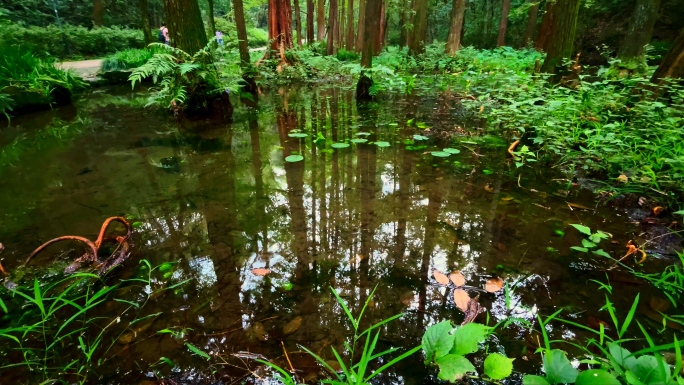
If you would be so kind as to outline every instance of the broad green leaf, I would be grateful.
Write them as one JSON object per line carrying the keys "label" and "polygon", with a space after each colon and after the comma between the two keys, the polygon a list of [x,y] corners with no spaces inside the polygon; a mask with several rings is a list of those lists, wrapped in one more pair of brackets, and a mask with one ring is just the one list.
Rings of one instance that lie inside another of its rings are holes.
{"label": "broad green leaf", "polygon": [[614,361],[623,368],[627,368],[632,367],[636,364],[637,359],[635,357],[631,356],[631,352],[623,348],[618,344],[610,341],[607,345],[610,354]]}
{"label": "broad green leaf", "polygon": [[452,154],[459,154],[461,151],[458,149],[450,148],[446,148],[442,150],[444,151],[442,152],[446,152]]}
{"label": "broad green leaf", "polygon": [[438,376],[439,379],[452,382],[452,383],[463,378],[466,373],[476,371],[471,362],[466,358],[459,355],[449,354],[437,360],[436,362],[439,366],[440,370]]}
{"label": "broad green leaf", "polygon": [[588,240],[584,239],[582,239],[582,246],[586,248],[592,248],[596,246],[596,244]]}
{"label": "broad green leaf", "polygon": [[431,152],[432,156],[444,158],[448,157],[452,154],[446,152],[438,151],[434,151],[436,152]]}
{"label": "broad green leaf", "polygon": [[294,138],[304,138],[308,136],[308,134],[304,133],[289,133],[288,136]]}
{"label": "broad green leaf", "polygon": [[672,213],[672,214],[679,215],[684,215],[684,210],[681,210],[677,211]]}
{"label": "broad green leaf", "polygon": [[417,141],[424,141],[429,139],[428,137],[421,135],[416,134],[416,135],[413,136],[413,139]]}
{"label": "broad green leaf", "polygon": [[422,340],[422,345],[426,355],[426,359],[425,363],[428,364],[435,360],[448,354],[452,347],[454,342],[454,335],[450,333],[454,329],[450,321],[443,321],[439,323],[431,326],[425,331]]}
{"label": "broad green leaf", "polygon": [[292,163],[301,161],[305,158],[301,155],[290,155],[285,158],[285,161],[288,162]]}
{"label": "broad green leaf", "polygon": [[492,379],[497,380],[501,380],[511,375],[513,368],[512,361],[515,359],[510,359],[503,355],[499,353],[493,353],[488,355],[484,362],[484,373]]}
{"label": "broad green leaf", "polygon": [[570,249],[586,253],[588,252],[588,249],[583,247],[573,246],[569,248]]}
{"label": "broad green leaf", "polygon": [[362,138],[354,138],[356,139],[352,139],[349,141],[356,144],[365,143],[369,140]]}
{"label": "broad green leaf", "polygon": [[208,360],[210,360],[210,356],[206,353],[195,346],[191,344],[186,342],[185,346],[186,345],[190,351]]}
{"label": "broad green leaf", "polygon": [[543,356],[543,366],[546,373],[548,382],[552,385],[574,383],[577,377],[578,372],[571,364],[567,357],[565,351],[554,349]]}
{"label": "broad green leaf", "polygon": [[664,362],[660,356],[645,355],[640,357],[634,362],[627,366],[629,370],[633,372],[638,379],[645,385],[652,385],[667,384],[670,378],[670,366]]}
{"label": "broad green leaf", "polygon": [[611,258],[611,256],[606,252],[602,249],[592,251],[594,254],[608,258]]}
{"label": "broad green leaf", "polygon": [[345,148],[350,147],[350,144],[346,143],[333,143],[331,146],[331,147],[336,148]]}
{"label": "broad green leaf", "polygon": [[550,385],[546,378],[540,376],[534,375],[524,375],[523,380],[523,385]]}
{"label": "broad green leaf", "polygon": [[631,370],[627,370],[625,373],[625,378],[626,382],[630,385],[644,385]]}
{"label": "broad green leaf", "polygon": [[576,378],[575,385],[622,385],[612,374],[604,370],[592,369],[581,372]]}
{"label": "broad green leaf", "polygon": [[583,234],[590,236],[592,234],[590,228],[586,226],[578,224],[571,224],[571,226],[572,226],[577,229],[577,230]]}
{"label": "broad green leaf", "polygon": [[375,145],[379,147],[389,147],[390,145],[390,143],[385,141],[379,141],[375,142]]}
{"label": "broad green leaf", "polygon": [[453,334],[454,339],[453,342],[453,347],[450,352],[451,354],[464,355],[476,352],[479,350],[479,343],[484,342],[490,332],[491,328],[482,324],[474,323],[470,323],[459,327]]}

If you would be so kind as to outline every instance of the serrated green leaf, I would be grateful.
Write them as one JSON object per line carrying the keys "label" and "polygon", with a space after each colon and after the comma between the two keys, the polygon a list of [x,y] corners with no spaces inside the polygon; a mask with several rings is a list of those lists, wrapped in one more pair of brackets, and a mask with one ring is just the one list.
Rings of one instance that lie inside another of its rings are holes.
{"label": "serrated green leaf", "polygon": [[454,329],[450,321],[443,321],[439,323],[431,326],[425,331],[422,340],[422,345],[426,355],[426,359],[425,363],[428,364],[439,358],[448,354],[452,347],[454,342],[454,335],[450,333]]}
{"label": "serrated green leaf", "polygon": [[491,330],[491,327],[476,323],[469,323],[459,327],[453,334],[453,347],[450,352],[452,354],[461,355],[465,355],[479,351],[479,344],[485,341]]}
{"label": "serrated green leaf", "polygon": [[554,349],[543,356],[543,366],[546,373],[548,382],[552,385],[574,383],[578,375],[578,371],[573,367],[567,357],[565,351]]}
{"label": "serrated green leaf", "polygon": [[514,359],[510,359],[503,355],[499,353],[493,353],[488,355],[484,362],[484,373],[492,379],[497,380],[501,380],[511,375],[513,368],[512,363]]}
{"label": "serrated green leaf", "polygon": [[550,385],[546,378],[540,376],[534,375],[524,375],[523,378],[523,385]]}
{"label": "serrated green leaf", "polygon": [[578,224],[570,224],[581,233],[589,236],[592,234],[590,228],[586,226]]}
{"label": "serrated green leaf", "polygon": [[575,385],[621,385],[621,383],[610,373],[604,370],[592,369],[581,372],[576,378]]}
{"label": "serrated green leaf", "polygon": [[462,379],[466,373],[476,371],[471,362],[466,358],[459,355],[449,354],[436,361],[440,369],[438,376],[439,379],[452,382]]}

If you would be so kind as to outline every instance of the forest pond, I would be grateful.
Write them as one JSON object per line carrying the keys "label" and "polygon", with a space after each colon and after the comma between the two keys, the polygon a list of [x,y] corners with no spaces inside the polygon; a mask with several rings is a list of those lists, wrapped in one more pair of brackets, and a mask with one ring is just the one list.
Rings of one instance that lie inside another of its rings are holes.
{"label": "forest pond", "polygon": [[[321,87],[264,90],[256,109],[237,104],[231,121],[208,119],[178,122],[172,115],[144,107],[146,94],[115,88],[96,90],[73,106],[13,118],[9,127],[0,130],[0,239],[4,269],[29,279],[54,280],[62,276],[65,265],[83,252],[79,244],[61,243],[42,253],[27,270],[20,267],[28,255],[43,242],[61,235],[79,235],[94,240],[102,222],[109,216],[128,216],[135,224],[131,256],[105,279],[108,284],[148,275],[143,260],[156,267],[147,287],[136,291],[135,281],[121,284],[113,295],[128,302],[147,302],[140,312],[123,301],[110,301],[91,316],[118,322],[105,339],[106,351],[90,376],[93,383],[142,384],[161,376],[185,383],[259,383],[269,372],[253,359],[262,357],[287,368],[286,350],[299,378],[311,384],[321,370],[300,345],[332,361],[331,346],[341,349],[351,330],[329,287],[335,288],[356,315],[371,292],[377,288],[364,317],[369,324],[403,312],[403,316],[385,327],[381,344],[407,350],[420,344],[425,328],[444,319],[460,324],[465,315],[455,306],[451,290],[436,283],[433,271],[463,273],[467,290],[486,310],[476,321],[493,324],[509,315],[530,321],[564,307],[564,317],[592,326],[608,316],[599,310],[606,300],[593,280],[610,281],[618,295],[611,298],[622,315],[627,312],[637,292],[648,300],[650,289],[611,267],[613,262],[599,255],[572,252],[584,239],[570,224],[581,224],[613,235],[603,248],[618,258],[637,229],[623,209],[596,203],[594,194],[569,182],[556,168],[516,166],[507,155],[508,139],[481,136],[479,118],[462,113],[457,99],[442,94],[422,97],[401,95],[366,105],[356,105],[352,90]],[[498,331],[489,351],[501,351],[513,358],[516,371],[533,372],[538,369],[538,335],[513,324]],[[417,384],[438,380],[417,353],[373,381],[384,384]],[[556,325],[550,331],[553,338],[571,340],[581,332],[568,326]],[[27,369],[6,369],[1,382],[14,383],[30,378]],[[486,280],[500,276],[510,289],[491,293],[484,290]],[[148,298],[139,297],[161,285],[181,284]],[[446,130],[459,133],[458,142],[441,134]],[[208,354],[210,361],[188,348],[189,344]],[[657,270],[657,258],[646,268]]]}

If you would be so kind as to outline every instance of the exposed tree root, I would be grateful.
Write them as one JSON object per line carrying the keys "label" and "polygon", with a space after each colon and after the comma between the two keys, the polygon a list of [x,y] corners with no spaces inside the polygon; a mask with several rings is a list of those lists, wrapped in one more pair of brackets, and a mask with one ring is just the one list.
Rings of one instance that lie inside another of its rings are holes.
{"label": "exposed tree root", "polygon": [[[86,244],[90,249],[66,268],[65,272],[70,273],[78,269],[83,262],[96,262],[101,274],[111,267],[121,263],[128,256],[130,246],[128,242],[132,234],[132,230],[130,225],[126,219],[122,217],[108,217],[102,225],[97,239],[93,242],[86,238],[79,236],[62,236],[51,240],[43,244],[31,253],[24,263],[24,266],[28,265],[32,258],[44,250],[49,246],[55,243],[66,240],[75,240]],[[113,222],[118,222],[122,224],[126,227],[127,232],[125,236],[118,236],[113,239],[119,244],[116,249],[105,261],[100,261],[99,256],[99,251],[103,243],[108,240],[105,237],[107,231]]]}

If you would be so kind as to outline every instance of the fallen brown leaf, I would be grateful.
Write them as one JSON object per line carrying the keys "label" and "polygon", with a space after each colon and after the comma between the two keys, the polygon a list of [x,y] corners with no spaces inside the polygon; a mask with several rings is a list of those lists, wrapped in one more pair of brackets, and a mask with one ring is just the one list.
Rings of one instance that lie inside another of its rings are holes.
{"label": "fallen brown leaf", "polygon": [[461,326],[474,321],[479,314],[483,312],[483,310],[480,305],[477,296],[476,298],[470,299],[466,310],[464,320],[461,324]]}
{"label": "fallen brown leaf", "polygon": [[259,276],[264,276],[271,273],[272,272],[270,269],[262,268],[256,268],[252,269],[252,271],[253,274]]}
{"label": "fallen brown leaf", "polygon": [[588,207],[580,204],[572,203],[567,203],[567,205],[573,208],[581,209],[586,210],[590,210],[592,209]]}
{"label": "fallen brown leaf", "polygon": [[626,175],[622,174],[616,178],[617,181],[623,183],[627,183],[628,181],[628,177]]}
{"label": "fallen brown leaf", "polygon": [[454,300],[456,305],[459,309],[465,313],[466,311],[467,313],[469,303],[471,299],[466,291],[462,289],[456,289],[454,292]]}
{"label": "fallen brown leaf", "polygon": [[465,285],[466,281],[464,277],[459,271],[452,273],[448,276],[454,284],[455,286],[460,287]]}
{"label": "fallen brown leaf", "polygon": [[494,190],[494,188],[490,185],[492,184],[486,184],[484,187],[485,191],[492,193]]}
{"label": "fallen brown leaf", "polygon": [[486,291],[492,293],[499,291],[503,288],[504,284],[504,282],[501,278],[497,277],[490,279],[486,281],[485,288]]}
{"label": "fallen brown leaf", "polygon": [[653,213],[655,216],[659,216],[664,210],[665,212],[665,208],[661,206],[657,206],[653,208]]}
{"label": "fallen brown leaf", "polygon": [[287,335],[291,334],[295,332],[301,327],[303,320],[302,316],[298,316],[291,321],[286,324],[283,329],[283,335]]}
{"label": "fallen brown leaf", "polygon": [[439,284],[444,285],[448,285],[449,281],[449,278],[444,274],[436,270],[433,273],[433,275],[435,279]]}

